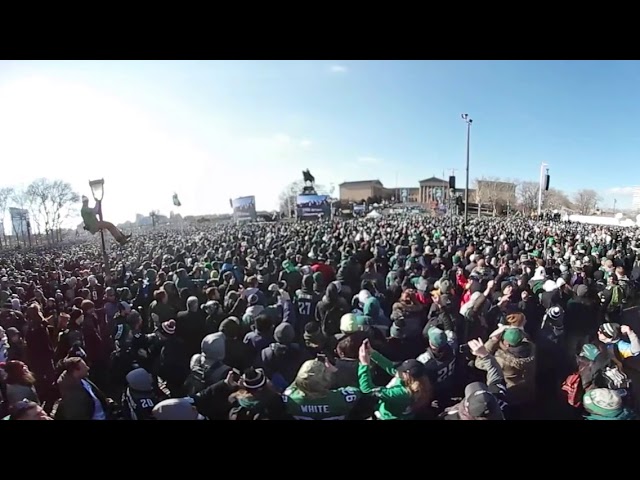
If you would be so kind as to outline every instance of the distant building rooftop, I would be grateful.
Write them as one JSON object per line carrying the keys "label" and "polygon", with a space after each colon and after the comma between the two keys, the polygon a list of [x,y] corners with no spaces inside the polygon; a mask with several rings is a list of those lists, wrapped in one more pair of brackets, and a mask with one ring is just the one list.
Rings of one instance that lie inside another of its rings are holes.
{"label": "distant building rooftop", "polygon": [[377,184],[378,185],[383,186],[382,182],[379,180],[365,180],[361,181],[349,181],[339,184],[339,187],[361,186],[365,186],[373,184]]}

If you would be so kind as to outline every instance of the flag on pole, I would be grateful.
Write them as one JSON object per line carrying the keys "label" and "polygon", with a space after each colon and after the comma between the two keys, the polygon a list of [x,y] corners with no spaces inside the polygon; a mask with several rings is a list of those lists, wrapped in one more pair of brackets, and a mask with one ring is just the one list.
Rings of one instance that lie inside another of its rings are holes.
{"label": "flag on pole", "polygon": [[175,194],[174,192],[173,197],[173,202],[174,206],[179,207],[181,207],[181,203],[176,192]]}

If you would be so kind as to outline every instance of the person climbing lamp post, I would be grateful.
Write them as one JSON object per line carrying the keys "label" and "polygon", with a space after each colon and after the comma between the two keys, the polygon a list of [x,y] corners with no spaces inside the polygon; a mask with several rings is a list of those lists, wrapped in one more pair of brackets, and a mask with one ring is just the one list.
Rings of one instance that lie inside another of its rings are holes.
{"label": "person climbing lamp post", "polygon": [[[99,220],[103,222],[102,207],[102,201],[104,194],[104,179],[100,179],[98,180],[94,180],[89,182],[93,198],[99,206],[98,215]],[[105,275],[108,276],[110,271],[108,254],[107,256],[105,239],[103,230],[100,230],[102,252],[103,256],[103,260],[105,265]]]}

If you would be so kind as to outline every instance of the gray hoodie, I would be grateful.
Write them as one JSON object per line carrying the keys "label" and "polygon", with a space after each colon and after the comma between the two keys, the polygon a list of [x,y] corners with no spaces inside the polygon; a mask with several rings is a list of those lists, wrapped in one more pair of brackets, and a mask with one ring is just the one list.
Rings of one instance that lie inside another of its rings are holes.
{"label": "gray hoodie", "polygon": [[192,369],[197,365],[203,365],[210,366],[217,362],[221,362],[225,359],[226,351],[225,342],[226,338],[223,332],[218,332],[205,336],[201,343],[201,354],[197,354],[192,357],[190,363],[190,368]]}

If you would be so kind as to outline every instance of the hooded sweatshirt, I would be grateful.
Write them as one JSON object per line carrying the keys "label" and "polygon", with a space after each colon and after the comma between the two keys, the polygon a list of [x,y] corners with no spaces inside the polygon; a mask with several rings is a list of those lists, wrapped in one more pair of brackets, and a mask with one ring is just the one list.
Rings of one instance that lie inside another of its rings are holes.
{"label": "hooded sweatshirt", "polygon": [[[201,349],[202,353],[194,355],[191,359],[190,364],[191,373],[189,377],[202,375],[204,379],[204,387],[208,386],[225,379],[231,368],[223,363],[226,353],[226,340],[225,335],[221,332],[208,335],[201,341]],[[199,392],[199,385],[194,388],[190,388],[189,396]],[[187,382],[193,387],[198,382],[190,382],[188,378]]]}
{"label": "hooded sweatshirt", "polygon": [[378,299],[374,297],[370,297],[364,302],[363,311],[364,315],[370,317],[371,320],[370,324],[373,326],[379,326],[390,327],[392,322],[382,311],[380,304]]}
{"label": "hooded sweatshirt", "polygon": [[264,369],[266,376],[273,381],[274,385],[282,390],[292,383],[301,365],[308,359],[308,355],[305,349],[294,343],[295,336],[295,332],[292,326],[287,323],[282,323],[274,330],[274,338],[275,342],[262,350],[258,363]]}
{"label": "hooded sweatshirt", "polygon": [[301,287],[302,283],[302,275],[291,261],[285,260],[282,264],[283,271],[279,274],[279,281],[285,281],[287,284],[287,290],[290,295],[293,296],[297,290]]}
{"label": "hooded sweatshirt", "polygon": [[320,323],[323,334],[327,336],[332,336],[340,332],[340,320],[344,314],[349,312],[349,307],[346,301],[339,294],[338,287],[334,282],[327,286],[326,292],[322,299],[318,304],[316,310],[316,320]]}

